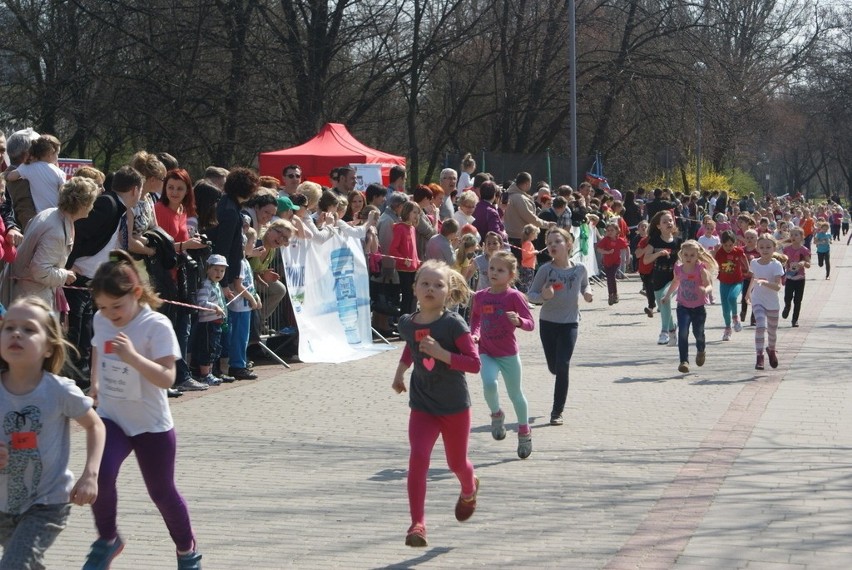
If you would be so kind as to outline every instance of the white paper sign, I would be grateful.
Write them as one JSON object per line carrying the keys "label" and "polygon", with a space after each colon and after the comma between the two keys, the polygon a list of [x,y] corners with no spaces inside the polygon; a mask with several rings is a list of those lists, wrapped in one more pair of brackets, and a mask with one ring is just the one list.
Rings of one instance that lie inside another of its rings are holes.
{"label": "white paper sign", "polygon": [[131,366],[121,361],[109,360],[105,359],[101,361],[99,396],[112,398],[119,400],[141,400],[141,377],[138,371]]}

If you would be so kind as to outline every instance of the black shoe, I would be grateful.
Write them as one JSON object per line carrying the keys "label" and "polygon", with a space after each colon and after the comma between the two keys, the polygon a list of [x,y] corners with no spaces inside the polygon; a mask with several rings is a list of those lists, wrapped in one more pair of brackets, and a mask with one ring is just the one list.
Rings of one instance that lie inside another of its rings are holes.
{"label": "black shoe", "polygon": [[745,322],[746,321],[746,317],[748,312],[747,307],[746,309],[742,309],[740,315],[740,320],[741,322]]}
{"label": "black shoe", "polygon": [[247,368],[236,368],[230,367],[228,375],[233,377],[237,380],[253,380],[258,378],[256,374],[255,374]]}
{"label": "black shoe", "polygon": [[782,312],[782,318],[784,319],[788,318],[790,311],[790,306],[785,306]]}
{"label": "black shoe", "polygon": [[555,426],[559,426],[563,425],[564,422],[562,414],[557,414],[559,415],[552,415],[550,420],[550,424]]}
{"label": "black shoe", "polygon": [[799,326],[798,322],[797,321],[793,321],[791,325],[794,328],[798,328]]}
{"label": "black shoe", "polygon": [[180,397],[184,395],[182,391],[181,391],[176,388],[168,388],[167,391],[167,396],[170,398],[175,398]]}
{"label": "black shoe", "polygon": [[232,376],[224,374],[221,374],[217,375],[213,375],[221,379],[223,383],[233,383],[236,379]]}

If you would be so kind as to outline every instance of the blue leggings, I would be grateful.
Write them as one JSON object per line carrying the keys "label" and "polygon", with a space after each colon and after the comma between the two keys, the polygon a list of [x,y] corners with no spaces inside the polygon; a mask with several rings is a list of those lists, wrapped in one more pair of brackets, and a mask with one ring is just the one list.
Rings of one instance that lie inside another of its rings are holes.
{"label": "blue leggings", "polygon": [[518,354],[502,357],[494,357],[484,354],[480,354],[481,364],[481,372],[484,396],[492,414],[497,413],[500,409],[498,386],[498,374],[502,373],[508,394],[517,416],[519,425],[525,425],[529,424],[528,403],[522,391],[522,365]]}
{"label": "blue leggings", "polygon": [[672,300],[670,299],[667,303],[663,303],[662,299],[668,291],[671,285],[671,280],[661,288],[654,291],[655,300],[661,317],[661,332],[668,333],[675,329],[675,325],[672,314]]}
{"label": "blue leggings", "polygon": [[737,318],[738,313],[737,309],[738,302],[738,298],[742,291],[743,282],[734,284],[720,283],[720,292],[723,317],[726,328],[730,328],[732,320]]}

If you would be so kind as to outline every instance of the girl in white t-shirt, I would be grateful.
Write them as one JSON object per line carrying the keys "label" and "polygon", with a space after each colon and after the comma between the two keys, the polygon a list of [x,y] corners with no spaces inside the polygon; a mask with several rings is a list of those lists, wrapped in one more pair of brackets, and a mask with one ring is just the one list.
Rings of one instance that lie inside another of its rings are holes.
{"label": "girl in white t-shirt", "polygon": [[[65,344],[58,321],[51,315],[51,308],[41,298],[25,297],[13,302],[5,316],[0,334],[0,414],[7,434],[0,443],[0,544],[3,550],[0,568],[44,568],[44,554],[65,527],[72,504],[83,505],[94,502],[98,493],[97,474],[104,445],[104,426],[92,407],[92,402],[71,380],[56,375],[65,364]],[[85,469],[76,484],[68,467],[70,455],[70,422],[72,418],[85,429],[87,449]]]}
{"label": "girl in white t-shirt", "polygon": [[[769,335],[766,350],[771,368],[777,368],[778,364],[776,349],[776,341],[780,307],[779,292],[782,286],[782,279],[785,272],[782,263],[786,262],[786,257],[776,252],[777,244],[775,240],[770,234],[766,233],[758,238],[756,248],[760,257],[751,260],[749,267],[751,275],[751,280],[746,297],[751,302],[756,324],[755,333],[756,362],[755,369],[764,370],[764,351],[765,335]],[[779,257],[784,259],[779,262]]]}
{"label": "girl in white t-shirt", "polygon": [[98,412],[106,426],[106,445],[98,480],[100,493],[92,508],[99,537],[92,545],[84,568],[106,568],[125,546],[116,526],[117,504],[116,481],[121,465],[131,452],[135,453],[146,486],[164,520],[177,549],[178,568],[200,568],[201,555],[197,551],[186,503],[176,488],[174,478],[177,437],[165,392],[174,382],[180,350],[170,320],[154,310],[163,303],[141,279],[129,254],[120,250],[110,252],[109,261],[99,267],[91,283],[92,298],[98,309],[93,320],[91,395],[98,400]]}

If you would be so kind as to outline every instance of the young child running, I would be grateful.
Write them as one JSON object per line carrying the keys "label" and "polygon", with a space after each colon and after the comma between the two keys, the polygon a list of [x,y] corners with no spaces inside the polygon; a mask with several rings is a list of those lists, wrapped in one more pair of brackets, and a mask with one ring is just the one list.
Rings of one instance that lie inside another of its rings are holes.
{"label": "young child running", "polygon": [[432,450],[439,434],[443,439],[448,465],[461,483],[461,493],[455,506],[455,518],[463,522],[472,516],[476,508],[479,482],[468,456],[469,435],[471,424],[470,397],[464,373],[479,373],[480,362],[476,347],[466,323],[456,312],[448,311],[447,307],[468,303],[470,291],[463,277],[443,262],[430,260],[423,263],[415,275],[414,294],[419,305],[419,311],[401,316],[398,327],[399,333],[406,343],[391,386],[398,394],[406,391],[403,373],[414,364],[411,378],[409,430],[410,454],[407,486],[412,523],[407,532],[405,544],[414,547],[427,547],[425,516],[426,483]]}
{"label": "young child running", "polygon": [[166,394],[176,376],[176,362],[181,354],[170,319],[155,310],[162,302],[141,279],[130,256],[125,251],[113,250],[108,261],[99,267],[91,283],[92,297],[98,309],[93,321],[91,396],[97,399],[99,414],[106,426],[106,445],[98,479],[99,496],[92,506],[98,538],[92,545],[82,570],[104,569],[123,550],[124,542],[116,530],[117,500],[116,482],[121,465],[130,453],[134,452],[148,491],[164,520],[177,550],[177,568],[182,569],[200,569],[201,556],[197,551],[186,503],[175,486],[176,433]]}
{"label": "young child running", "polygon": [[645,263],[645,253],[653,253],[653,248],[648,246],[648,222],[642,219],[637,226],[637,232],[639,236],[639,240],[635,252],[639,274],[642,282],[642,289],[640,293],[645,294],[648,303],[644,310],[645,314],[650,318],[653,318],[656,305],[652,280],[653,264]]}
{"label": "young child running", "polygon": [[[66,344],[58,322],[45,301],[35,297],[25,297],[12,303],[5,316],[0,333],[0,408],[7,435],[0,444],[0,539],[3,550],[0,568],[29,569],[44,568],[44,554],[65,527],[73,504],[82,505],[93,503],[98,493],[97,475],[103,450],[105,434],[103,423],[94,411],[92,399],[85,396],[72,380],[57,376],[64,364]],[[82,474],[76,483],[68,466],[70,455],[70,418],[86,430],[86,463]]]}
{"label": "young child running", "polygon": [[719,269],[718,277],[720,284],[720,292],[722,312],[725,325],[722,341],[730,341],[733,322],[733,330],[739,333],[742,329],[742,325],[738,315],[737,306],[739,298],[743,288],[744,275],[748,272],[748,260],[743,249],[736,245],[736,236],[733,231],[729,230],[721,233],[721,246],[715,251],[715,259]]}
{"label": "young child running", "polygon": [[501,251],[492,255],[489,265],[490,288],[477,291],[473,298],[471,320],[471,333],[475,342],[479,344],[484,395],[491,412],[493,439],[502,440],[506,437],[505,414],[500,406],[498,390],[498,374],[502,373],[504,381],[518,419],[518,456],[525,460],[531,453],[532,449],[527,400],[522,391],[522,367],[515,332],[516,327],[528,331],[534,330],[534,321],[524,295],[511,286],[517,272],[517,261],[512,253]]}
{"label": "young child running", "polygon": [[778,365],[776,349],[776,342],[778,323],[779,302],[778,295],[785,272],[781,262],[786,262],[784,256],[776,253],[776,242],[770,234],[764,234],[758,238],[757,247],[760,257],[750,262],[750,271],[752,275],[751,283],[746,295],[751,302],[756,321],[755,337],[756,359],[755,369],[764,370],[764,346],[769,359],[770,366],[775,369]]}
{"label": "young child running", "polygon": [[555,375],[554,398],[550,421],[550,425],[564,425],[563,415],[569,384],[569,365],[578,336],[578,326],[580,318],[579,303],[580,294],[589,304],[593,300],[586,268],[581,264],[574,264],[571,260],[574,244],[573,234],[561,228],[553,228],[547,232],[545,241],[548,253],[553,259],[539,267],[528,295],[531,302],[542,305],[539,318],[539,332],[549,371]]}
{"label": "young child running", "polygon": [[653,263],[652,282],[655,297],[661,317],[661,332],[658,339],[658,344],[673,346],[677,345],[676,326],[672,318],[672,312],[670,303],[661,304],[661,300],[665,297],[669,286],[674,276],[674,266],[683,240],[676,235],[676,227],[671,213],[664,209],[653,216],[649,224],[649,236],[648,247],[653,250],[645,254],[644,259],[646,263]]}
{"label": "young child running", "polygon": [[[743,250],[749,266],[752,260],[758,258],[760,255],[757,248],[758,233],[753,229],[747,229],[743,235]],[[741,304],[740,321],[745,322],[748,311],[748,298],[747,294],[751,280],[750,272],[744,276],[742,298]],[[750,320],[750,327],[756,325],[753,309]]]}
{"label": "young child running", "polygon": [[782,312],[782,318],[787,319],[790,313],[791,305],[793,310],[791,327],[798,327],[798,323],[805,286],[805,269],[810,267],[811,253],[809,247],[804,246],[805,234],[801,227],[794,227],[790,233],[791,244],[783,248],[783,253],[786,258],[786,279],[784,287],[784,308]]}
{"label": "young child running", "polygon": [[695,362],[698,367],[703,366],[706,358],[706,346],[704,326],[706,319],[705,305],[712,288],[712,280],[711,273],[716,271],[716,263],[711,254],[695,240],[688,240],[682,244],[678,256],[679,261],[674,267],[674,277],[663,299],[664,303],[668,304],[671,296],[677,293],[678,344],[680,361],[678,372],[689,373],[688,349],[690,324],[696,341],[697,352]]}
{"label": "young child running", "polygon": [[617,276],[621,263],[621,252],[629,248],[629,245],[624,237],[619,237],[620,227],[617,222],[609,222],[606,227],[605,232],[605,236],[594,245],[599,250],[602,255],[602,265],[607,279],[608,297],[608,304],[611,305],[618,303]]}
{"label": "young child running", "polygon": [[482,253],[474,258],[474,263],[477,268],[478,277],[476,290],[480,290],[490,286],[490,281],[488,275],[488,270],[490,258],[493,254],[504,248],[504,244],[500,235],[495,232],[488,232],[485,237],[483,250]]}
{"label": "young child running", "polygon": [[819,268],[825,266],[825,279],[829,281],[831,268],[830,261],[830,251],[832,240],[831,225],[826,221],[818,222],[818,232],[815,236],[814,242],[816,247]]}

